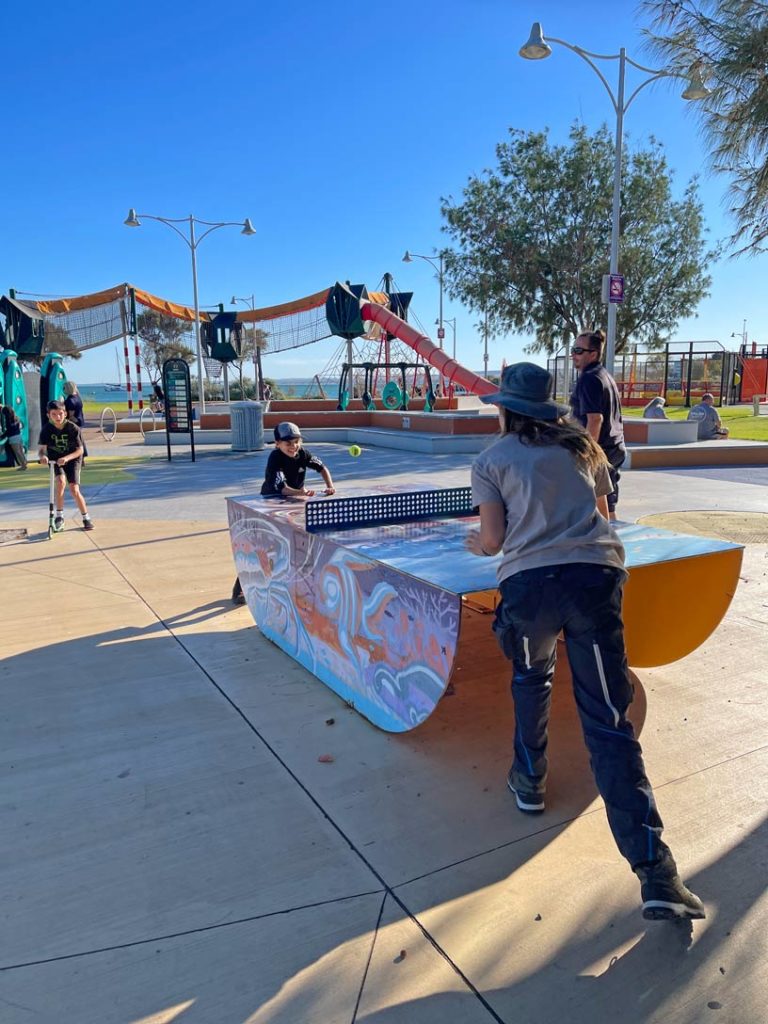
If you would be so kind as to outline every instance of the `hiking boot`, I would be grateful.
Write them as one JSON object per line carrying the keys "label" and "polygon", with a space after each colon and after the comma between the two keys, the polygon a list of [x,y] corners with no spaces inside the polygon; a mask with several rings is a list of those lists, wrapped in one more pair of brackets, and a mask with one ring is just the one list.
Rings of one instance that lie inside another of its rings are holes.
{"label": "hiking boot", "polygon": [[635,871],[641,883],[642,915],[645,920],[697,919],[703,919],[707,916],[702,901],[684,885],[677,871],[675,863],[671,855],[667,854],[658,862],[638,866]]}
{"label": "hiking boot", "polygon": [[512,767],[508,774],[507,784],[509,789],[515,796],[518,809],[524,813],[533,814],[539,814],[545,810],[544,793],[543,789],[537,788],[534,781],[518,772]]}
{"label": "hiking boot", "polygon": [[90,518],[83,518],[83,528],[86,532],[94,529],[94,525]]}

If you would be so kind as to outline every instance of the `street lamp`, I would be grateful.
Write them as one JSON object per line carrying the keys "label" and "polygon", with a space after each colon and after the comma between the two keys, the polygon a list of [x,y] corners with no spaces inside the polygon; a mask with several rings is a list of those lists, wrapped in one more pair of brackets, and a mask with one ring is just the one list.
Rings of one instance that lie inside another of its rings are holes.
{"label": "street lamp", "polygon": [[[618,54],[598,54],[553,37],[544,37],[541,23],[535,22],[532,27],[530,38],[519,51],[521,57],[531,60],[545,59],[552,54],[551,42],[561,45],[580,56],[599,77],[609,95],[616,114],[615,155],[611,241],[609,273],[615,276],[619,271],[619,258],[620,203],[624,115],[640,91],[653,81],[666,77],[684,77],[676,72],[645,67],[627,56],[625,48],[621,48]],[[616,344],[617,303],[608,301],[606,349],[604,363],[609,372],[613,372]],[[705,86],[699,67],[692,67],[689,82],[681,97],[686,100],[698,100],[710,95],[710,90]],[[595,60],[619,61],[618,91],[615,95]],[[626,64],[648,74],[625,102],[624,96]]]}
{"label": "street lamp", "polygon": [[743,322],[742,332],[734,332],[729,336],[732,338],[737,337],[741,339],[742,346],[746,349],[748,335],[746,325],[747,323],[746,318]]}
{"label": "street lamp", "polygon": [[[204,377],[199,311],[196,254],[196,250],[201,241],[214,230],[226,226],[234,226],[241,227],[241,233],[250,237],[256,233],[249,217],[242,222],[208,222],[191,216],[182,218],[167,218],[143,213],[138,215],[135,209],[130,208],[124,224],[130,227],[141,227],[140,217],[158,221],[172,228],[189,247],[191,252],[194,302],[196,350],[198,369],[200,404],[201,414],[205,412]],[[195,233],[195,225],[203,225],[208,228],[197,239]],[[189,225],[189,238],[175,225],[183,223]]]}
{"label": "street lamp", "polygon": [[[254,336],[254,367],[256,376],[257,388],[257,393],[260,401],[264,401],[264,391],[263,376],[261,360],[261,351]],[[230,301],[232,306],[240,302],[248,306],[251,310],[255,310],[255,295],[252,293],[249,297],[245,298],[233,295]],[[255,332],[255,323],[252,328]]]}
{"label": "street lamp", "polygon": [[[456,326],[457,318],[448,318],[444,318],[444,323],[449,324],[452,328],[453,336],[452,353],[452,357],[455,362],[456,358]],[[439,320],[436,320],[434,324],[439,325]]]}
{"label": "street lamp", "polygon": [[434,258],[428,256],[412,253],[407,250],[402,258],[402,262],[409,263],[418,258],[430,263],[437,273],[439,286],[439,308],[438,323],[441,333],[438,337],[439,343],[439,347],[443,348],[443,340],[442,336],[443,322],[443,301],[444,279],[443,264],[444,266],[444,255],[442,251],[437,256],[438,262],[436,263]]}

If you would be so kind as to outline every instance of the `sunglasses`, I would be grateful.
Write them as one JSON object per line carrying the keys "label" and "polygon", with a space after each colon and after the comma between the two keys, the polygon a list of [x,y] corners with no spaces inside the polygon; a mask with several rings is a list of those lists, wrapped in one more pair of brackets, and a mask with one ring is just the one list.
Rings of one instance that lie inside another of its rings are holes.
{"label": "sunglasses", "polygon": [[577,346],[571,347],[571,355],[574,355],[578,356],[582,354],[590,352],[595,351],[594,349]]}

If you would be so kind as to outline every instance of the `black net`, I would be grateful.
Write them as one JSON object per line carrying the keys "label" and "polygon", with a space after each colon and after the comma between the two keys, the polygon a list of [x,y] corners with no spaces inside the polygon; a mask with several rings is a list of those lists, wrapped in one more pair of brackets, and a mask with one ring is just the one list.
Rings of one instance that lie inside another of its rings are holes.
{"label": "black net", "polygon": [[341,530],[443,517],[469,516],[474,514],[471,498],[471,487],[465,486],[435,490],[382,494],[309,501],[305,510],[306,517],[305,524],[307,532],[318,532],[322,530]]}
{"label": "black net", "polygon": [[122,337],[129,333],[129,298],[127,290],[122,294],[117,294],[108,301],[86,307],[60,311],[49,311],[50,304],[43,296],[33,296],[27,293],[17,293],[27,305],[38,310],[45,324],[43,354],[49,352],[86,351]]}

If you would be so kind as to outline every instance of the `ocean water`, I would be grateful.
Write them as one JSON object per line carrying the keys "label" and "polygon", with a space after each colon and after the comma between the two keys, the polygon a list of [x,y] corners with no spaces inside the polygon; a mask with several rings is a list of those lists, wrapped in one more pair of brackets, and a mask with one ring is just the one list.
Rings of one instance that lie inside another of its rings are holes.
{"label": "ocean water", "polygon": [[[117,384],[98,383],[77,385],[81,397],[85,400],[105,405],[112,403],[126,403],[128,399],[128,394],[125,388]],[[306,394],[317,395],[317,388],[314,380],[303,378],[291,378],[276,381],[286,395],[297,398],[301,398]],[[323,385],[327,395],[334,398],[338,395],[338,381]],[[145,401],[152,396],[152,386],[146,381],[142,379],[142,396]],[[135,403],[138,396],[134,384],[133,399]]]}
{"label": "ocean water", "polygon": [[[128,394],[124,387],[116,384],[78,384],[78,390],[83,400],[94,402],[101,404],[108,405],[113,402],[118,403],[125,403],[128,399]],[[143,397],[147,398],[147,392],[142,390]],[[135,401],[136,395],[135,388],[133,393]],[[151,394],[151,384],[149,393]]]}

